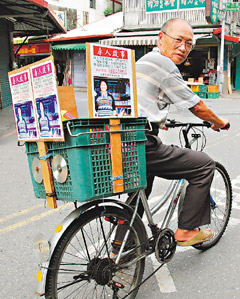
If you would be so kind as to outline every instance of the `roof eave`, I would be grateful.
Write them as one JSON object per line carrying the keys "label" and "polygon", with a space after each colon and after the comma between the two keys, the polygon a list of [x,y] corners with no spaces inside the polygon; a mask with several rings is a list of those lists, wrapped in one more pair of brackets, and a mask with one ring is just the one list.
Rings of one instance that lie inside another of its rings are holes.
{"label": "roof eave", "polygon": [[79,36],[58,38],[54,38],[46,39],[45,42],[57,42],[68,41],[75,40],[73,41],[85,39],[102,38],[108,37],[112,37],[115,35],[112,33],[110,34],[103,34],[95,35]]}

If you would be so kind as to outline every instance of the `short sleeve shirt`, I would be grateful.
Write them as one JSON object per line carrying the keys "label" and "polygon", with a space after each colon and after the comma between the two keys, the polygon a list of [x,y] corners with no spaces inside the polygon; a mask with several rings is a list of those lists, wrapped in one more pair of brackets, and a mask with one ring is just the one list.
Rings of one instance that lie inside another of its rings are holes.
{"label": "short sleeve shirt", "polygon": [[200,98],[186,85],[176,65],[169,58],[162,55],[159,48],[156,47],[137,61],[136,66],[137,92],[139,115],[147,117],[150,121],[164,124],[169,110],[170,104],[174,104],[180,110],[192,108],[194,106],[200,101]]}

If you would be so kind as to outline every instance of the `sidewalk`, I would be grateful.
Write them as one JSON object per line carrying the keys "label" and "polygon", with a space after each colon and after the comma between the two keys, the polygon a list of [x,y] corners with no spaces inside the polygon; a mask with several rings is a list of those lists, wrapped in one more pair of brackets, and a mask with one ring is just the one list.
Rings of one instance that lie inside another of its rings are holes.
{"label": "sidewalk", "polygon": [[234,90],[232,94],[231,95],[229,94],[224,94],[220,96],[220,99],[232,99],[230,100],[235,99],[240,99],[240,90]]}
{"label": "sidewalk", "polygon": [[12,106],[11,106],[1,110],[0,111],[0,137],[4,136],[4,135],[14,131],[15,130],[16,130],[14,119],[13,109]]}

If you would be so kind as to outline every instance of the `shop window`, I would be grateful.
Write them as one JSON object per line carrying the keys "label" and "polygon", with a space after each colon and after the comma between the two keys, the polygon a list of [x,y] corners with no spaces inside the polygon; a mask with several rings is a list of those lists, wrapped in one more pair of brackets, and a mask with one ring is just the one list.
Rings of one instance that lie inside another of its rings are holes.
{"label": "shop window", "polygon": [[96,6],[96,1],[94,0],[90,0],[90,8],[94,8],[95,10]]}

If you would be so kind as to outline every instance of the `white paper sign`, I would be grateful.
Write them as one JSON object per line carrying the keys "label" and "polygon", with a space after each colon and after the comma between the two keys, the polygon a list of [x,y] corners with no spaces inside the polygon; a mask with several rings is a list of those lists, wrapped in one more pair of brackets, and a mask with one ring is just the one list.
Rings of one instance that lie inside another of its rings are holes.
{"label": "white paper sign", "polygon": [[39,138],[37,127],[37,118],[34,106],[32,89],[30,73],[28,69],[15,73],[9,76],[9,80],[10,88],[12,96],[12,100],[16,126],[18,138],[18,140],[23,141],[29,140],[30,141],[38,140]]}
{"label": "white paper sign", "polygon": [[103,117],[107,118],[122,117],[137,117],[135,108],[136,102],[134,99],[133,85],[132,58],[132,50],[124,48],[111,47],[107,47],[95,44],[90,44],[90,73],[92,86],[88,86],[92,91],[89,107],[93,110],[88,113],[95,118]]}

